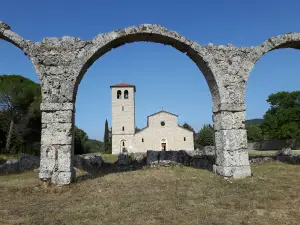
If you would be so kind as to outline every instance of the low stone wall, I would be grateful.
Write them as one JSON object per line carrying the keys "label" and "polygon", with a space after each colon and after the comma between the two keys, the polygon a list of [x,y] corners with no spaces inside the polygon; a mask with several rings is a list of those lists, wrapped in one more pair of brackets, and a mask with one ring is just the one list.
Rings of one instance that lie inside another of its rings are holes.
{"label": "low stone wall", "polygon": [[[213,165],[215,162],[215,157],[213,148],[210,148],[205,151],[186,151],[182,150],[178,151],[158,151],[148,150],[147,153],[121,154],[118,156],[118,160],[113,164],[119,167],[131,167],[138,164],[140,169],[145,165],[154,166],[167,165],[165,164],[177,163],[195,168],[198,168],[212,170]],[[0,165],[0,175],[23,172],[23,171],[37,169],[40,165],[40,158],[36,156],[22,156],[17,160],[7,160],[4,164]],[[82,169],[87,171],[100,170],[104,163],[101,155],[95,154],[90,154],[88,155],[76,155],[74,158],[74,167],[78,169]],[[276,156],[249,156],[250,164],[258,164],[273,161],[277,161],[294,164],[300,164],[300,155],[293,156],[289,155],[278,155]]]}
{"label": "low stone wall", "polygon": [[73,167],[77,168],[78,169],[82,169],[86,170],[97,169],[101,168],[103,164],[103,160],[101,156],[97,154],[90,154],[86,155],[75,155],[73,161]]}
{"label": "low stone wall", "polygon": [[[0,166],[0,175],[3,175],[13,173],[19,173],[28,170],[38,169],[40,165],[40,157],[36,156],[22,156],[18,158],[20,159],[8,160]],[[101,156],[96,154],[91,154],[89,155],[78,155],[74,156],[73,166],[76,168],[85,170],[98,169],[103,165],[103,161]]]}
{"label": "low stone wall", "polygon": [[162,165],[173,163],[179,163],[183,165],[192,167],[212,170],[213,165],[215,162],[215,157],[213,156],[205,155],[204,156],[203,151],[192,151],[188,152],[183,150],[177,151],[154,151],[148,150],[147,153],[147,164],[151,166]]}
{"label": "low stone wall", "polygon": [[4,164],[0,165],[0,175],[12,173],[16,173],[21,172],[28,170],[32,170],[40,167],[40,158],[36,156],[22,156],[18,158],[20,159],[14,160],[7,160]]}
{"label": "low stone wall", "polygon": [[300,140],[296,139],[289,139],[287,140],[270,140],[258,142],[248,142],[248,149],[251,150],[280,150],[280,149],[289,147],[294,150],[300,149]]}
{"label": "low stone wall", "polygon": [[267,162],[275,161],[279,161],[285,163],[296,164],[300,164],[300,155],[289,156],[287,155],[285,156],[249,156],[249,160],[250,164],[259,164]]}

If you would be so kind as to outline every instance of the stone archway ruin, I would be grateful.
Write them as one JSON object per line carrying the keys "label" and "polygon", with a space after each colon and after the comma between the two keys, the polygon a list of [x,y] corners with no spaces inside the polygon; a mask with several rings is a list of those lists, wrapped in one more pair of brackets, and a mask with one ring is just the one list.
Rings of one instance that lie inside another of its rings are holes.
{"label": "stone archway ruin", "polygon": [[251,175],[251,170],[249,164],[247,148],[247,137],[244,123],[246,107],[244,101],[246,83],[251,70],[255,63],[261,56],[269,51],[279,48],[300,48],[300,34],[291,33],[271,38],[261,45],[254,47],[244,47],[238,48],[231,45],[213,45],[203,46],[159,25],[146,24],[115,31],[109,33],[101,34],[90,40],[85,41],[75,37],[45,38],[40,42],[34,42],[24,39],[12,31],[7,24],[0,22],[0,38],[10,42],[22,50],[31,60],[40,79],[42,94],[42,102],[41,106],[42,116],[41,161],[39,178],[43,180],[49,180],[56,184],[67,184],[71,183],[75,175],[72,164],[74,140],[73,129],[74,123],[75,103],[78,86],[87,69],[99,58],[112,49],[128,43],[139,41],[149,41],[169,45],[184,53],[194,61],[205,77],[212,95],[213,107],[213,114],[216,148],[216,163],[214,167],[214,172],[222,176],[238,178],[243,178]]}

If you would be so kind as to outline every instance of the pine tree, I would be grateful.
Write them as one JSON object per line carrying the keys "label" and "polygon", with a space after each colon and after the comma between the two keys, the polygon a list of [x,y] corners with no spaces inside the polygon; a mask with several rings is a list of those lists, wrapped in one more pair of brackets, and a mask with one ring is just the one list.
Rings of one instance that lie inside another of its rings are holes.
{"label": "pine tree", "polygon": [[197,135],[196,140],[195,140],[197,145],[204,147],[205,146],[209,146],[214,145],[214,131],[213,127],[209,124],[205,124],[200,130]]}
{"label": "pine tree", "polygon": [[109,153],[109,141],[110,143],[109,136],[109,131],[108,122],[106,118],[105,125],[104,138],[103,142],[104,140],[104,151],[105,153]]}

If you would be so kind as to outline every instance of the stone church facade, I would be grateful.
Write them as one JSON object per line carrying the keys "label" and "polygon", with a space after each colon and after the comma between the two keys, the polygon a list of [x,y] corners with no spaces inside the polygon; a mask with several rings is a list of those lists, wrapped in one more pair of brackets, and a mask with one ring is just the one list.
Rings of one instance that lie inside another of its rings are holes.
{"label": "stone church facade", "polygon": [[117,154],[121,152],[145,152],[149,150],[194,150],[193,132],[178,125],[178,116],[172,113],[162,110],[147,117],[147,126],[139,131],[135,132],[135,97],[136,87],[133,85],[125,83],[122,83],[110,86],[112,93],[112,153]]}

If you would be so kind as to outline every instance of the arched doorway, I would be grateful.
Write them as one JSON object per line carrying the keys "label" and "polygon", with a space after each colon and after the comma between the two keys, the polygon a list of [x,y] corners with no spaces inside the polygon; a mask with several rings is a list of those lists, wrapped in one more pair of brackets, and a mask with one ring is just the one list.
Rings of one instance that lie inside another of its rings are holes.
{"label": "arched doorway", "polygon": [[126,140],[121,140],[120,145],[120,153],[126,153],[129,151],[127,149]]}
{"label": "arched doorway", "polygon": [[166,138],[162,138],[160,143],[161,143],[160,147],[161,145],[161,150],[163,151],[167,151],[168,150],[167,145],[168,147],[167,143],[167,139]]}

